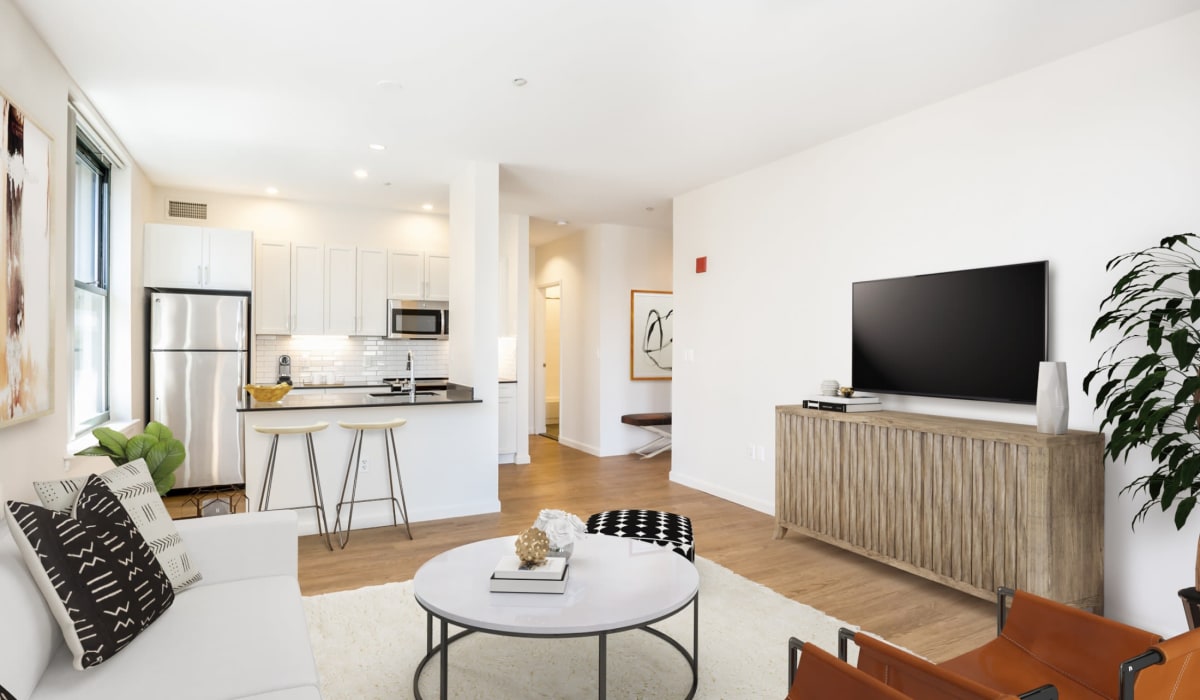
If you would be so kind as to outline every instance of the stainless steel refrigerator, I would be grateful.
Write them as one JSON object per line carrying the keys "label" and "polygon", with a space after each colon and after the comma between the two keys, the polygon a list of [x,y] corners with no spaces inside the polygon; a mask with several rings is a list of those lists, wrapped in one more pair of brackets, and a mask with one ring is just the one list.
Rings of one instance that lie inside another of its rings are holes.
{"label": "stainless steel refrigerator", "polygon": [[243,483],[243,451],[236,407],[248,373],[248,296],[222,295],[153,292],[150,297],[150,418],[163,423],[186,445],[186,459],[176,473],[176,488],[200,487]]}

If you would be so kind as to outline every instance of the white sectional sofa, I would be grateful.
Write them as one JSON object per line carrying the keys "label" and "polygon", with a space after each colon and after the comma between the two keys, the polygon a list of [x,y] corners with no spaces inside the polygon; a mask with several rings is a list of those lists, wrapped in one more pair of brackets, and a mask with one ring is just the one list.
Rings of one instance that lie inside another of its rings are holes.
{"label": "white sectional sofa", "polygon": [[72,698],[138,700],[218,700],[241,698],[280,700],[315,700],[321,697],[297,580],[297,523],[291,510],[182,520],[176,524],[189,554],[204,579],[178,594],[173,605],[125,648],[101,665],[82,671],[75,670],[57,624],[22,559],[4,518],[0,517],[0,684],[17,700],[58,700]]}

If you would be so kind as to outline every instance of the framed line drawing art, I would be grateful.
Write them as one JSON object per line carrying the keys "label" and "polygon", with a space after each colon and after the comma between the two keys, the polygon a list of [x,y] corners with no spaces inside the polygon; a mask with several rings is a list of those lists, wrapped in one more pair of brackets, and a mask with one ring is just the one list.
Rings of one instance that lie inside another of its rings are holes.
{"label": "framed line drawing art", "polygon": [[671,291],[631,290],[631,329],[630,380],[670,380],[672,376],[673,352],[673,297]]}
{"label": "framed line drawing art", "polygon": [[0,178],[5,189],[0,204],[0,305],[6,312],[6,325],[0,337],[0,428],[49,414],[53,409],[53,326],[51,276],[50,187],[52,138],[4,95],[0,93]]}

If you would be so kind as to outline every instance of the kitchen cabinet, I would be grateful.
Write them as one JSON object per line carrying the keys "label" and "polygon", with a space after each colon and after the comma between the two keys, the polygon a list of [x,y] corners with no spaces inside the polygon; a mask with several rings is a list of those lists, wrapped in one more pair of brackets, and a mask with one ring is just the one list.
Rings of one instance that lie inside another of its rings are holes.
{"label": "kitchen cabinet", "polygon": [[409,251],[389,250],[388,255],[388,298],[397,299],[438,300],[445,301],[449,300],[449,256],[418,251]]}
{"label": "kitchen cabinet", "polygon": [[517,449],[517,411],[516,384],[511,382],[499,383],[498,398],[499,428],[499,456],[502,463],[514,462]]}
{"label": "kitchen cabinet", "polygon": [[356,308],[357,312],[356,335],[381,337],[387,335],[387,251],[381,249],[359,248],[357,252],[357,291]]}
{"label": "kitchen cabinet", "polygon": [[252,289],[254,263],[252,231],[198,227],[172,224],[145,224],[143,282],[145,287],[247,291]]}
{"label": "kitchen cabinet", "polygon": [[332,335],[353,335],[357,330],[357,252],[354,247],[336,246],[327,246],[325,250],[325,316],[324,333]]}
{"label": "kitchen cabinet", "polygon": [[267,335],[286,335],[291,333],[291,245],[287,243],[260,241],[256,244],[255,257],[255,283],[253,296],[255,333]]}
{"label": "kitchen cabinet", "polygon": [[292,320],[290,333],[317,335],[325,333],[324,315],[325,301],[324,258],[324,249],[322,245],[302,244],[293,244],[292,249],[291,304]]}

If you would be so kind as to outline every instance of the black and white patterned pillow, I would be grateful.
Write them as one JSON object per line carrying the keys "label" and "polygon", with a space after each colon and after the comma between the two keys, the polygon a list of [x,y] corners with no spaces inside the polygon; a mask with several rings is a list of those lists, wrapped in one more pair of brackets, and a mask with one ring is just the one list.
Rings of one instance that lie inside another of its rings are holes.
{"label": "black and white patterned pillow", "polygon": [[3,686],[0,686],[0,700],[15,700],[14,696],[7,692]]}
{"label": "black and white patterned pillow", "polygon": [[11,530],[25,561],[55,617],[74,658],[74,667],[80,670],[100,664],[121,650],[163,613],[175,600],[171,583],[119,500],[98,476],[89,476],[70,516],[32,504],[8,501],[6,512]]}
{"label": "black and white patterned pillow", "polygon": [[639,509],[620,509],[593,514],[587,519],[586,532],[613,536],[633,538],[671,548],[689,561],[694,561],[695,552],[691,521],[687,516],[661,511]]}
{"label": "black and white patterned pillow", "polygon": [[[178,532],[159,495],[144,460],[138,459],[103,472],[99,476],[121,502],[172,582],[174,590],[178,592],[200,580],[202,575],[192,564]],[[35,482],[34,488],[43,506],[54,511],[69,513],[86,481],[86,476],[70,480]]]}

